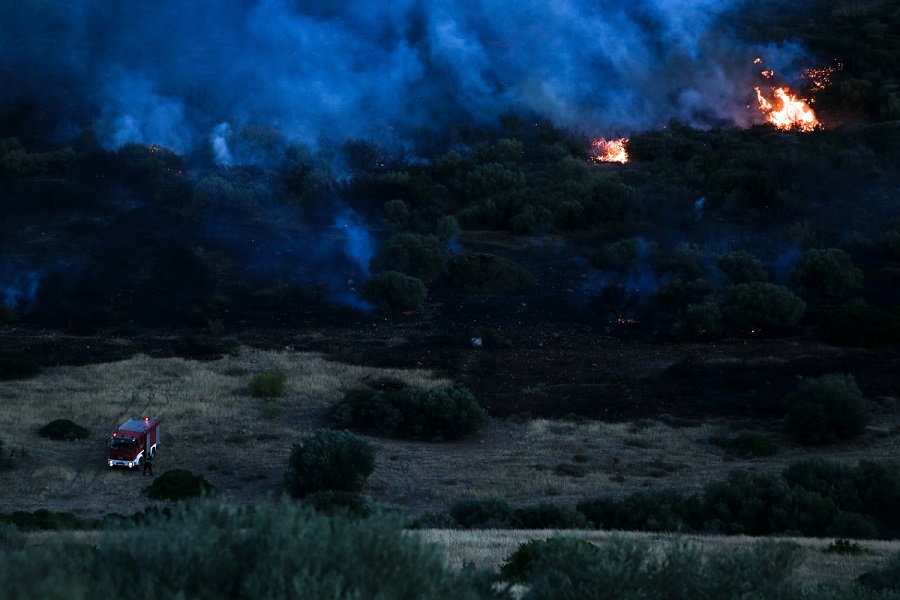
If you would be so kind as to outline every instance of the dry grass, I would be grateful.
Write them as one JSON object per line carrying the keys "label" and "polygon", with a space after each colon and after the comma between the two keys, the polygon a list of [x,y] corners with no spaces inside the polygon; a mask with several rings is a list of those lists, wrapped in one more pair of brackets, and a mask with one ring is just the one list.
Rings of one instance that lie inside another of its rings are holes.
{"label": "dry grass", "polygon": [[[533,539],[544,539],[561,533],[547,530],[425,530],[418,533],[424,539],[441,547],[446,553],[450,565],[458,569],[468,564],[496,569],[523,543]],[[866,553],[855,555],[825,553],[825,549],[832,540],[787,537],[777,539],[796,542],[804,549],[804,560],[795,573],[796,578],[808,581],[849,581],[863,573],[877,567],[891,556],[900,551],[900,541],[866,541],[860,543]],[[600,544],[616,534],[647,540],[654,544],[660,544],[680,539],[695,542],[706,552],[711,554],[749,547],[758,542],[756,538],[744,536],[679,536],[663,534],[627,533],[600,531],[578,532],[567,531],[560,535],[577,537]]]}
{"label": "dry grass", "polygon": [[[117,425],[132,415],[160,415],[164,419],[162,440],[157,469],[184,468],[203,475],[237,502],[281,492],[280,484],[292,443],[304,433],[320,425],[329,407],[347,390],[378,378],[392,377],[409,385],[435,386],[450,383],[422,370],[379,370],[328,361],[316,354],[244,350],[237,355],[207,362],[137,356],[126,361],[77,367],[51,368],[33,379],[0,383],[0,438],[14,455],[18,468],[0,474],[0,511],[31,510],[42,507],[91,515],[140,510],[147,502],[140,492],[146,481],[134,478],[134,474],[108,470],[104,463],[105,441]],[[254,373],[273,368],[282,369],[289,376],[284,396],[264,401],[247,393],[247,384]],[[55,442],[36,435],[37,428],[57,418],[68,418],[92,431],[89,439],[81,442]]]}
{"label": "dry grass", "polygon": [[[127,514],[143,509],[150,503],[142,491],[150,481],[135,473],[108,470],[104,463],[106,437],[120,422],[133,415],[160,414],[163,418],[163,442],[156,464],[157,472],[182,467],[204,476],[221,491],[225,501],[244,503],[280,495],[291,444],[306,432],[322,425],[327,410],[346,390],[388,377],[413,385],[434,386],[451,383],[423,370],[384,370],[332,362],[310,353],[243,350],[236,355],[208,362],[138,356],[122,362],[75,367],[51,368],[33,379],[0,383],[0,437],[15,454],[17,469],[0,473],[0,512],[46,508],[99,517],[111,512]],[[809,452],[774,434],[780,451],[770,458],[731,460],[709,439],[732,433],[733,424],[713,421],[677,428],[656,420],[625,424],[535,420],[526,422],[493,421],[474,439],[451,443],[422,443],[375,439],[377,466],[364,491],[378,501],[399,505],[415,514],[428,510],[445,510],[458,499],[500,497],[517,506],[546,501],[567,505],[598,496],[620,497],[645,488],[676,488],[686,492],[699,491],[710,481],[722,478],[735,466],[777,472]],[[897,423],[884,415],[857,444],[815,452],[853,464],[864,457],[900,464]],[[285,395],[274,399],[252,398],[246,388],[255,373],[272,368],[284,369],[288,377]],[[90,429],[90,439],[79,442],[54,442],[37,436],[37,428],[57,418],[68,418]],[[516,542],[504,540],[513,533],[497,533],[495,541],[471,551],[499,561]],[[453,532],[454,544],[467,545],[466,536],[483,537],[484,533]]]}

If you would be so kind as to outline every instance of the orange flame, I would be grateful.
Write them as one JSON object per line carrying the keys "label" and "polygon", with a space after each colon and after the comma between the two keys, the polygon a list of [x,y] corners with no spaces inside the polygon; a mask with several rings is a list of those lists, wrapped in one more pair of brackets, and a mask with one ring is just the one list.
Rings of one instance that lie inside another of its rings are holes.
{"label": "orange flame", "polygon": [[821,126],[813,111],[806,102],[789,93],[787,87],[774,88],[773,91],[779,104],[778,108],[764,96],[759,87],[755,87],[760,110],[765,113],[769,122],[779,129],[786,130],[796,129],[802,131],[811,131]]}
{"label": "orange flame", "polygon": [[597,162],[616,162],[624,164],[629,160],[625,145],[630,140],[627,138],[621,138],[608,140],[604,138],[593,139],[591,144],[592,150],[591,159]]}

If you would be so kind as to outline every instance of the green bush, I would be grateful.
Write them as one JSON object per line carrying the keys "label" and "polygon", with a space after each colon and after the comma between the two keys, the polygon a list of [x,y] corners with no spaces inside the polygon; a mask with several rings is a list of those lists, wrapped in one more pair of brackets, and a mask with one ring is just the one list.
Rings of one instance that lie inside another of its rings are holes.
{"label": "green bush", "polygon": [[779,329],[797,327],[805,313],[806,303],[786,288],[765,282],[752,282],[730,286],[725,289],[725,299],[723,312],[727,326],[731,331],[742,333],[758,332],[762,329],[768,328]]}
{"label": "green bush", "polygon": [[762,282],[768,281],[769,277],[768,273],[761,261],[755,256],[743,250],[728,253],[719,257],[717,262],[720,269],[730,279],[733,284],[750,283],[755,281]]}
{"label": "green bush", "polygon": [[833,248],[825,249],[811,249],[806,251],[801,262],[791,275],[793,279],[807,288],[831,298],[846,298],[858,289],[863,279],[863,274],[861,270],[854,266],[850,257],[844,250]]}
{"label": "green bush", "polygon": [[361,290],[361,294],[364,299],[385,311],[397,313],[422,309],[427,295],[427,289],[424,283],[415,277],[411,277],[397,271],[384,271],[375,275],[365,282]]}
{"label": "green bush", "polygon": [[776,454],[776,445],[768,438],[761,435],[748,432],[744,432],[734,437],[725,440],[722,445],[725,449],[727,455],[744,458],[750,458],[770,456]]}
{"label": "green bush", "polygon": [[842,307],[829,317],[824,324],[823,329],[826,340],[834,344],[859,347],[886,347],[900,344],[900,311],[890,312],[873,306],[852,304]]}
{"label": "green bush", "polygon": [[424,388],[415,387],[374,391],[370,390],[350,392],[331,409],[330,418],[335,425],[381,436],[432,441],[461,439],[475,434],[488,420],[487,414],[467,388],[446,387]]}
{"label": "green bush", "polygon": [[534,281],[533,276],[523,267],[513,261],[496,255],[485,253],[468,253],[453,259],[448,267],[450,281],[453,285],[469,292],[482,293],[496,293],[509,292],[530,286]]}
{"label": "green bush", "polygon": [[41,367],[33,357],[23,351],[17,350],[0,350],[0,380],[11,380],[24,379],[35,375],[41,372]]}
{"label": "green bush", "polygon": [[304,436],[300,442],[293,444],[289,460],[289,471],[286,476],[286,484],[291,494],[296,497],[304,497],[314,492],[331,491],[358,493],[362,488],[366,479],[375,468],[375,451],[368,441],[352,432],[321,429],[309,435]]}
{"label": "green bush", "polygon": [[431,280],[440,274],[446,261],[446,256],[443,245],[437,236],[405,232],[396,234],[387,240],[371,263],[372,271],[395,271],[423,280]]}
{"label": "green bush", "polygon": [[575,508],[599,528],[610,530],[680,531],[701,529],[703,517],[699,498],[695,496],[682,497],[679,493],[673,490],[644,490],[632,494],[620,500],[608,498],[598,498],[579,502]]}
{"label": "green bush", "polygon": [[321,491],[306,495],[303,499],[303,503],[310,506],[319,513],[330,515],[345,514],[360,517],[367,517],[372,515],[374,511],[370,501],[355,493],[344,491]]}
{"label": "green bush", "polygon": [[515,510],[504,500],[497,498],[475,500],[459,500],[450,507],[450,515],[461,527],[482,529],[501,528],[513,528],[518,526]]}
{"label": "green bush", "polygon": [[473,572],[453,569],[447,563],[445,555],[437,548],[404,531],[398,518],[380,514],[366,519],[324,516],[298,504],[256,504],[248,508],[202,501],[175,504],[167,514],[105,532],[83,543],[58,535],[36,544],[21,545],[13,536],[0,534],[0,589],[5,599],[82,600],[107,596],[110,590],[151,590],[152,597],[197,600],[217,598],[253,599],[260,598],[302,598],[306,600],[327,600],[425,598],[436,600],[474,600],[494,597]]}
{"label": "green bush", "polygon": [[182,500],[215,494],[216,489],[200,475],[195,475],[187,469],[176,469],[167,471],[154,479],[153,483],[147,490],[147,494],[150,498],[160,500]]}
{"label": "green bush", "polygon": [[594,526],[582,513],[572,508],[560,506],[545,502],[533,506],[517,508],[514,511],[515,520],[522,529],[590,529]]}
{"label": "green bush", "polygon": [[44,437],[56,440],[62,440],[67,441],[87,438],[90,432],[84,427],[79,425],[68,419],[57,419],[45,425],[38,430],[38,434]]}
{"label": "green bush", "polygon": [[70,512],[53,512],[47,509],[38,509],[32,512],[16,511],[10,514],[0,514],[0,521],[13,525],[20,531],[40,531],[61,530],[94,529],[99,526],[99,522],[91,519],[80,519]]}
{"label": "green bush", "polygon": [[895,553],[891,557],[884,565],[877,569],[864,573],[857,578],[857,582],[865,587],[878,592],[883,592],[888,591],[900,593],[900,553]]}
{"label": "green bush", "polygon": [[787,411],[785,422],[787,428],[796,439],[807,444],[824,444],[840,442],[857,436],[862,433],[871,419],[867,404],[860,391],[852,375],[833,373],[817,378],[804,380],[793,393],[788,394],[785,400]]}
{"label": "green bush", "polygon": [[718,303],[711,299],[703,302],[688,305],[684,312],[677,317],[672,329],[672,335],[681,340],[696,338],[701,339],[721,337],[725,331],[725,327],[723,315]]}
{"label": "green bush", "polygon": [[250,381],[248,385],[250,393],[256,397],[263,397],[268,398],[281,396],[283,394],[287,380],[287,375],[282,369],[269,369],[255,375]]}
{"label": "green bush", "polygon": [[524,584],[530,581],[535,575],[536,564],[541,557],[571,553],[593,555],[599,555],[600,550],[597,546],[583,539],[556,536],[546,539],[534,539],[520,544],[516,551],[506,558],[500,569],[500,576],[502,580],[512,583]]}
{"label": "green bush", "polygon": [[528,588],[522,598],[529,600],[587,600],[657,598],[681,599],[714,598],[723,600],[745,598],[776,598],[799,597],[798,585],[790,577],[803,558],[799,545],[787,542],[761,541],[751,548],[706,556],[696,544],[679,540],[663,546],[621,537],[614,538],[598,546],[576,538],[555,538],[523,544],[501,567],[501,577],[510,582],[524,583]]}

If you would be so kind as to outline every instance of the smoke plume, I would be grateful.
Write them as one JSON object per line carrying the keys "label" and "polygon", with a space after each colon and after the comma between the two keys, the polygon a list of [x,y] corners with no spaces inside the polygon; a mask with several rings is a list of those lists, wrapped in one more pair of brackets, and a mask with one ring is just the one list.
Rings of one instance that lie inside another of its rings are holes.
{"label": "smoke plume", "polygon": [[4,109],[25,98],[53,106],[55,136],[73,135],[91,125],[104,145],[112,149],[126,142],[163,145],[181,153],[210,145],[221,165],[232,159],[223,134],[252,124],[276,128],[288,139],[313,144],[324,135],[336,138],[351,136],[383,140],[448,125],[495,123],[498,115],[511,111],[550,117],[555,123],[584,130],[634,131],[660,125],[675,117],[696,125],[735,123],[745,125],[759,117],[746,109],[753,55],[759,51],[735,43],[716,19],[729,5],[718,0],[575,0],[506,2],[501,0],[399,1],[222,0],[213,4],[193,0],[48,2],[27,0],[0,3],[0,104]]}

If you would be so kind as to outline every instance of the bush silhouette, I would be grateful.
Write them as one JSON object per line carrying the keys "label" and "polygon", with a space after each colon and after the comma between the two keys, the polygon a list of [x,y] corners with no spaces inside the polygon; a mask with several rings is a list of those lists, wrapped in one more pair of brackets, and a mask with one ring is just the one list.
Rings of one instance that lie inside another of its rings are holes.
{"label": "bush silhouette", "polygon": [[387,240],[371,263],[372,271],[397,271],[409,276],[425,280],[433,279],[440,274],[446,261],[446,257],[443,245],[436,235],[425,235],[405,232],[396,234]]}
{"label": "bush silhouette", "polygon": [[729,286],[725,290],[725,299],[723,312],[728,329],[735,332],[747,333],[765,328],[783,329],[797,327],[805,313],[806,303],[785,287],[763,282],[753,282]]}
{"label": "bush silhouette", "polygon": [[41,372],[41,367],[33,357],[23,351],[17,350],[0,350],[0,380],[9,380],[24,379],[35,375]]}
{"label": "bush silhouette", "polygon": [[38,430],[40,436],[56,440],[71,440],[88,438],[89,432],[85,427],[79,425],[68,419],[57,419],[45,425]]}
{"label": "bush silhouette", "polygon": [[854,266],[850,257],[844,250],[833,248],[825,249],[811,249],[806,251],[800,264],[792,274],[792,278],[807,288],[815,291],[827,297],[836,298],[845,298],[857,290],[863,279],[863,274],[861,270]]}
{"label": "bush silhouette", "polygon": [[833,373],[814,379],[809,379],[802,382],[797,389],[784,399],[788,408],[785,422],[788,429],[799,441],[809,444],[837,443],[854,437],[862,433],[871,418],[867,405],[852,375]]}
{"label": "bush silhouette", "polygon": [[281,396],[284,391],[287,379],[286,373],[280,369],[270,369],[257,374],[251,380],[248,386],[252,395],[256,397],[268,397],[266,398]]}
{"label": "bush silhouette", "polygon": [[404,439],[433,440],[455,440],[470,436],[477,432],[488,419],[487,414],[467,388],[441,387],[432,389],[413,387],[391,390],[350,392],[332,408],[330,418],[336,425],[367,433]]}
{"label": "bush silhouette", "polygon": [[479,293],[496,293],[513,291],[532,285],[534,280],[533,276],[525,269],[513,261],[496,255],[485,253],[469,253],[456,258],[450,262],[448,267],[450,280],[452,284],[467,291]]}
{"label": "bush silhouette", "polygon": [[312,493],[325,491],[358,493],[362,488],[366,479],[375,468],[375,453],[370,443],[360,436],[348,431],[319,429],[292,446],[289,462],[289,471],[286,476],[286,484],[291,494],[296,497],[304,497]]}
{"label": "bush silhouette", "polygon": [[153,483],[147,490],[147,495],[151,498],[161,500],[182,500],[215,494],[216,489],[200,475],[196,475],[188,470],[180,469],[176,469],[167,471],[154,479]]}
{"label": "bush silhouette", "polygon": [[364,299],[385,311],[397,313],[401,312],[421,310],[427,295],[427,288],[421,280],[396,271],[385,271],[372,276],[362,287],[361,294]]}

